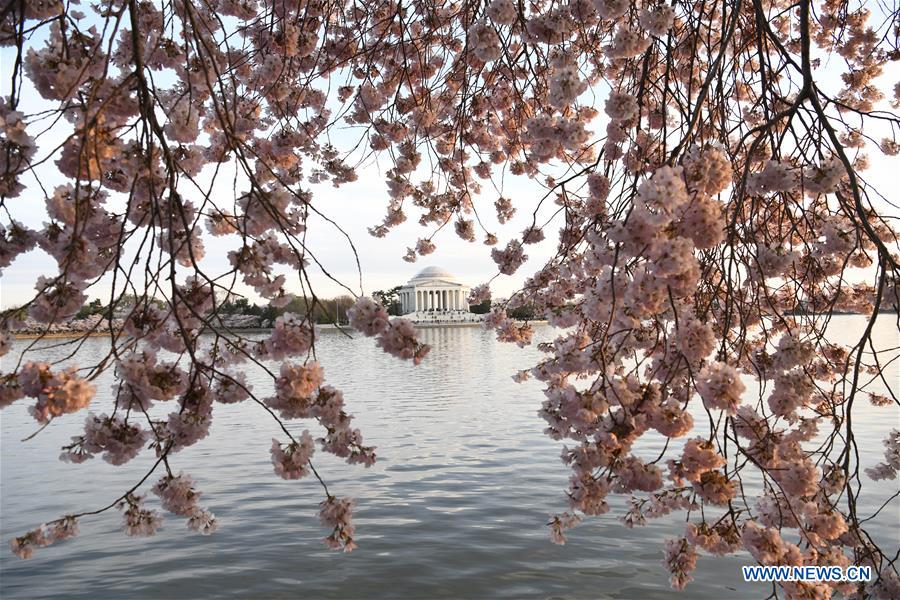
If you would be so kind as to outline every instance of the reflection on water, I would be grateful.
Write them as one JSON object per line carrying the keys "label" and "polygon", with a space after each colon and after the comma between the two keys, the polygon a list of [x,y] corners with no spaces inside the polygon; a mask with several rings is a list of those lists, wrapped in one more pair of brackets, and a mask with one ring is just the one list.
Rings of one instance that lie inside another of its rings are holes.
{"label": "reflection on water", "polygon": [[[194,476],[208,506],[222,522],[218,532],[206,538],[187,531],[182,520],[171,515],[155,538],[128,538],[121,532],[118,512],[83,520],[79,538],[37,552],[31,560],[19,561],[4,548],[0,552],[0,594],[4,598],[192,598],[208,595],[238,597],[391,598],[525,598],[651,598],[672,596],[662,564],[661,540],[681,533],[684,521],[660,520],[630,531],[615,521],[626,502],[616,496],[609,514],[589,521],[570,533],[567,546],[550,544],[545,525],[549,513],[563,509],[568,470],[559,461],[560,444],[544,436],[537,410],[543,397],[538,383],[514,384],[510,375],[535,363],[539,352],[497,343],[491,334],[476,328],[425,329],[421,335],[434,349],[418,368],[377,352],[370,339],[349,339],[337,333],[323,333],[317,349],[329,383],[342,389],[367,442],[378,446],[379,463],[366,471],[317,454],[316,464],[335,493],[355,497],[359,549],[348,556],[325,550],[315,512],[322,493],[313,480],[283,481],[274,475],[269,458],[270,439],[280,433],[269,415],[251,404],[216,406],[211,437],[174,456],[172,466]],[[97,458],[79,466],[57,461],[58,448],[81,428],[83,414],[60,419],[27,444],[19,441],[37,428],[22,402],[0,413],[2,456],[0,463],[0,524],[4,545],[11,536],[70,511],[101,507],[133,484],[153,459],[148,454],[118,469]],[[745,556],[700,559],[694,582],[682,598],[763,597],[768,590],[740,581],[739,568]],[[898,423],[896,407],[876,409],[861,401],[853,415],[858,438],[866,438],[873,455],[862,457],[864,467],[880,460],[880,441]],[[870,523],[890,548],[900,536],[900,516],[896,509],[885,511]],[[109,411],[109,374],[99,381],[95,411]],[[865,499],[863,508],[874,508],[892,492],[887,484]],[[889,327],[877,329],[880,347],[897,346],[897,334]],[[93,338],[83,349],[85,355],[102,356],[106,342]],[[862,330],[859,317],[837,317],[842,331]],[[5,371],[24,346],[20,341],[2,363]],[[59,348],[32,358],[46,360],[66,354]],[[257,378],[257,393],[267,394],[265,379]],[[661,448],[656,442],[643,445],[648,453]],[[887,380],[898,382],[896,363]]]}

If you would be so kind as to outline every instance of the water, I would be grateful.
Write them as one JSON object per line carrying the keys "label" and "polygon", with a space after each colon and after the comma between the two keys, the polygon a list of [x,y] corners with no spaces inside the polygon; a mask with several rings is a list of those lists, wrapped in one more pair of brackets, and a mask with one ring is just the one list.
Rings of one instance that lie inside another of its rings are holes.
{"label": "water", "polygon": [[[128,538],[120,530],[121,516],[116,510],[82,520],[78,538],[37,552],[25,562],[0,548],[0,595],[4,598],[194,598],[203,596],[289,598],[657,598],[674,596],[662,565],[662,541],[683,531],[683,520],[664,519],[630,531],[617,523],[625,498],[614,497],[609,514],[588,521],[570,533],[566,546],[550,544],[545,525],[550,513],[564,510],[567,469],[559,460],[560,444],[546,437],[536,412],[543,397],[538,383],[514,384],[510,375],[533,364],[540,353],[495,342],[493,335],[476,328],[424,329],[422,336],[434,349],[418,368],[377,352],[370,339],[348,339],[336,333],[323,333],[317,348],[329,382],[341,389],[368,443],[378,446],[379,463],[365,471],[318,454],[315,463],[336,495],[355,497],[358,550],[348,555],[325,550],[316,513],[322,491],[314,480],[284,481],[274,475],[268,453],[272,437],[284,438],[273,419],[254,404],[216,405],[211,437],[173,457],[172,468],[193,475],[204,494],[202,501],[221,520],[220,530],[208,538],[187,531],[180,517],[168,516],[164,528],[152,538]],[[57,461],[58,448],[81,429],[83,414],[65,416],[25,444],[19,441],[37,428],[23,401],[0,412],[0,531],[3,541],[67,512],[102,507],[136,482],[153,461],[147,455],[116,468],[97,458],[77,466]],[[740,555],[726,558],[702,557],[684,598],[764,597],[771,588],[741,582],[739,567],[749,559]],[[854,413],[856,433],[873,452],[862,457],[864,468],[881,460],[881,440],[890,428],[899,426],[897,407],[875,408],[861,401]],[[900,513],[895,503],[870,523],[887,551],[900,540]],[[865,497],[860,513],[871,512],[896,489],[896,482],[886,482]],[[897,346],[900,339],[887,318],[875,332],[878,347]],[[862,330],[861,317],[836,317],[842,337]],[[99,381],[95,411],[109,410],[109,375]],[[91,338],[82,349],[86,357],[100,358],[106,342]],[[48,360],[66,355],[64,349],[52,349],[31,358]],[[19,341],[3,362],[4,372],[26,343]],[[896,362],[887,375],[893,387],[900,378]],[[257,377],[257,392],[266,385]]]}

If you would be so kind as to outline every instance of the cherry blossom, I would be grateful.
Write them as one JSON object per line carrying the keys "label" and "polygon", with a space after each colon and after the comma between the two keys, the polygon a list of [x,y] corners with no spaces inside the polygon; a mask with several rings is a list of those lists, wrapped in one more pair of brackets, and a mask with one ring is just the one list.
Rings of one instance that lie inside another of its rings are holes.
{"label": "cherry blossom", "polygon": [[294,442],[283,448],[281,443],[274,439],[271,450],[273,463],[275,467],[275,472],[284,479],[299,479],[309,474],[309,461],[314,452],[314,441],[308,431],[304,431],[299,442]]}
{"label": "cherry blossom", "polygon": [[[665,564],[677,589],[688,585],[699,553],[723,555],[747,550],[758,564],[867,564],[876,570],[876,580],[857,590],[795,582],[776,591],[792,597],[824,597],[834,592],[896,597],[896,557],[869,536],[870,516],[859,512],[873,480],[896,478],[898,434],[887,436],[884,460],[868,461],[877,442],[852,433],[861,398],[888,423],[896,414],[896,399],[882,387],[891,360],[871,353],[873,331],[898,325],[886,313],[900,304],[900,248],[889,194],[871,174],[900,140],[900,84],[884,79],[896,51],[884,7],[870,2],[714,4],[576,0],[567,3],[467,2],[428,4],[242,1],[79,5],[46,0],[12,3],[0,18],[0,38],[11,64],[0,100],[0,270],[20,277],[30,252],[49,259],[50,270],[26,278],[35,293],[0,314],[0,354],[15,354],[9,341],[26,319],[43,338],[98,298],[104,307],[89,331],[109,339],[109,357],[89,365],[78,347],[66,361],[45,363],[29,347],[0,374],[0,408],[31,398],[30,412],[42,426],[92,406],[84,431],[63,448],[63,459],[77,464],[96,454],[128,470],[143,451],[155,455],[152,471],[162,506],[205,534],[219,526],[211,512],[196,506],[194,483],[170,469],[215,430],[216,412],[237,401],[257,409],[283,431],[270,450],[276,474],[322,488],[321,516],[331,548],[353,550],[352,500],[334,495],[313,463],[314,447],[354,464],[371,465],[377,457],[352,418],[353,398],[328,383],[316,353],[316,313],[325,279],[354,297],[344,334],[371,337],[377,350],[417,365],[429,356],[414,326],[366,296],[367,276],[344,215],[322,188],[366,180],[366,201],[383,205],[368,232],[405,252],[404,261],[435,254],[447,234],[473,244],[496,275],[471,291],[470,304],[492,303],[484,324],[503,342],[535,346],[541,358],[506,375],[543,388],[535,407],[549,437],[561,441],[570,482],[549,530],[560,543],[581,520],[615,510],[611,495],[628,494],[628,507],[617,516],[630,528],[675,512],[688,524],[683,536],[665,543]],[[262,301],[276,316],[270,333],[255,337],[226,326],[222,304],[240,297]],[[122,508],[127,534],[153,535],[162,519],[142,502],[147,483],[116,492],[108,506]],[[101,508],[50,522],[13,539],[12,550],[21,557],[72,534],[77,519],[101,517]],[[864,313],[868,324],[855,343],[839,344],[829,324],[839,310]],[[358,258],[360,277],[339,277],[323,240],[342,244]],[[667,438],[661,456],[646,457],[641,449],[653,436]],[[525,307],[547,325],[545,332],[512,316]],[[116,377],[112,388],[96,390],[94,380],[109,368]],[[259,369],[271,385],[249,385],[249,369]],[[403,242],[391,238],[417,224],[424,230]],[[285,425],[304,420],[299,437]]]}

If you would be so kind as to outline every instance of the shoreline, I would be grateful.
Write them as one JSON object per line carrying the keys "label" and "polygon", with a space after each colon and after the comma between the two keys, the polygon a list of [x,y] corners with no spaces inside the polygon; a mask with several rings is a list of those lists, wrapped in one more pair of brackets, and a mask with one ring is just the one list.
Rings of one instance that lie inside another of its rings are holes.
{"label": "shoreline", "polygon": [[[48,339],[68,339],[88,337],[110,337],[110,330],[94,331],[72,331],[32,332],[9,332],[10,338],[17,340]],[[483,321],[442,322],[413,322],[414,328],[419,329],[482,327]],[[273,327],[250,327],[248,328],[230,328],[229,332],[237,334],[268,334],[273,331]],[[352,331],[348,325],[337,326],[331,323],[316,324],[315,328],[319,331]],[[547,324],[548,320],[521,320],[534,325],[542,325]],[[863,313],[835,313],[835,316],[870,316]],[[897,314],[896,311],[879,311],[879,316],[885,314]],[[213,333],[217,330],[204,331],[201,335],[208,335]],[[113,332],[116,336],[121,333],[120,329]]]}
{"label": "shoreline", "polygon": [[[75,331],[31,332],[10,332],[11,338],[17,340],[44,339],[66,339],[88,337],[109,337],[111,333],[107,330],[102,331],[83,332]],[[413,324],[416,329],[457,328],[464,327],[483,327],[483,321],[472,321],[468,322],[453,322],[435,323],[425,322]],[[273,328],[255,327],[257,328],[239,328],[231,329],[230,332],[238,334],[270,334]],[[349,326],[338,326],[330,324],[316,324],[316,331],[341,331],[350,330]],[[546,320],[527,321],[533,324],[547,324]],[[205,331],[200,335],[208,335],[216,331]],[[117,336],[120,332],[114,331]]]}
{"label": "shoreline", "polygon": [[[107,337],[111,335],[109,330],[101,331],[71,331],[35,332],[9,332],[10,338],[17,340],[50,339],[74,339],[86,337]],[[415,329],[429,329],[450,328],[483,327],[483,321],[449,322],[413,322]],[[273,331],[273,327],[252,327],[250,328],[232,328],[227,331],[237,334],[268,334]],[[348,325],[337,326],[331,323],[316,324],[315,328],[319,331],[352,331]],[[542,325],[547,324],[548,320],[521,320],[534,325]],[[870,316],[863,313],[837,313],[833,316]],[[879,315],[886,314],[898,314],[894,311],[879,311]],[[204,331],[201,335],[210,335],[217,330]],[[113,332],[116,336],[121,333],[120,329]]]}

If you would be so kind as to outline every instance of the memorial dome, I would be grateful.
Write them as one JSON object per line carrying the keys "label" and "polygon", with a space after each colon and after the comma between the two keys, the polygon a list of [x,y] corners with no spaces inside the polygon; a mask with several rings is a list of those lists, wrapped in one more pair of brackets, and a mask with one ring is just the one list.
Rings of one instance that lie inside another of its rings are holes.
{"label": "memorial dome", "polygon": [[437,266],[429,266],[421,271],[410,280],[415,281],[429,279],[456,280],[455,276],[447,270]]}

